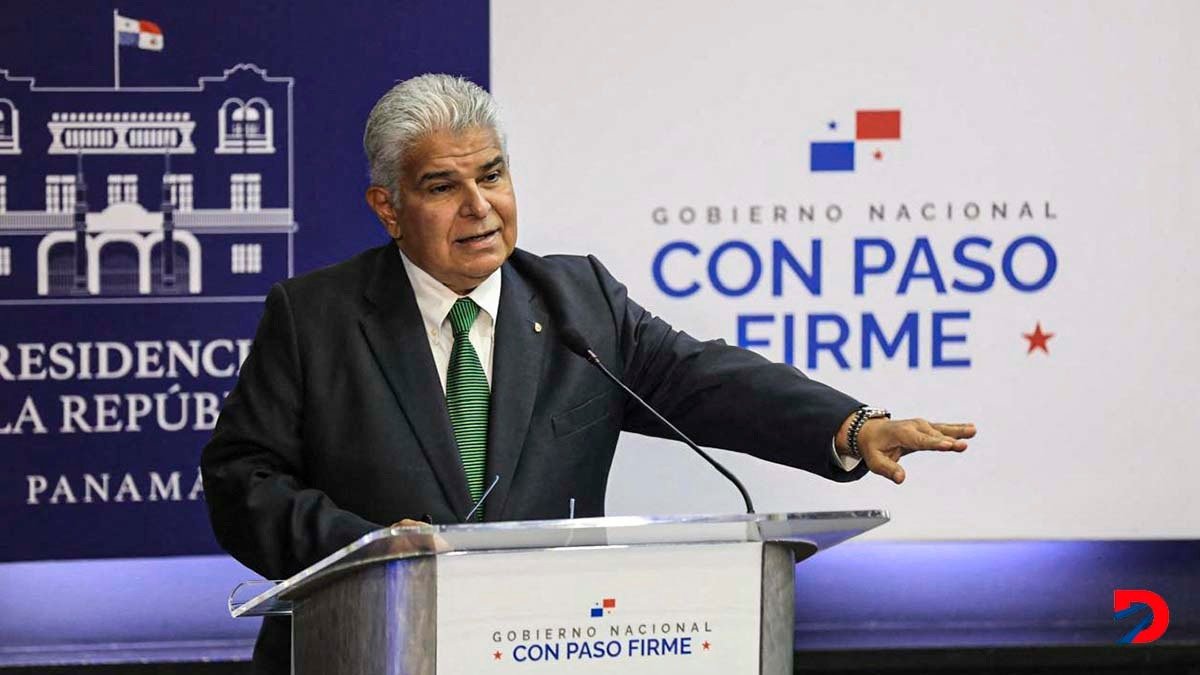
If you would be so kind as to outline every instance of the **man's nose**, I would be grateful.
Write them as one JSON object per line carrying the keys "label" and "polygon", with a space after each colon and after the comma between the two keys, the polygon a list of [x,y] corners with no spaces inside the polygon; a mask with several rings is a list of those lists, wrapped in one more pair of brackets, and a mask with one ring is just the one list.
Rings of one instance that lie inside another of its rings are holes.
{"label": "man's nose", "polygon": [[492,209],[491,205],[486,196],[477,184],[471,183],[465,193],[464,201],[460,210],[460,214],[465,217],[478,218],[484,218]]}

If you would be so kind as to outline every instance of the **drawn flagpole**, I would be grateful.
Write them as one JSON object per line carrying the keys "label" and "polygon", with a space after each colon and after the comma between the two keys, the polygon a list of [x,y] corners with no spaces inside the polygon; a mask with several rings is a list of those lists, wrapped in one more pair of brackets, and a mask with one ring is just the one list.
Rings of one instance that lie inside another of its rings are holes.
{"label": "drawn flagpole", "polygon": [[119,48],[119,38],[118,29],[119,13],[117,9],[113,9],[113,48],[114,70],[114,89],[119,89],[120,85],[120,71]]}

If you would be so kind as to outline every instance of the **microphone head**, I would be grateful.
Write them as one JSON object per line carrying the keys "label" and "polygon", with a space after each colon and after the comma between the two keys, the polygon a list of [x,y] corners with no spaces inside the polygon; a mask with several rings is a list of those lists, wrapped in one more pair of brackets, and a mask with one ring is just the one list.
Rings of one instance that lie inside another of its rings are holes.
{"label": "microphone head", "polygon": [[559,326],[560,337],[564,345],[574,353],[586,359],[590,359],[589,353],[591,350],[587,341],[573,326],[563,324]]}

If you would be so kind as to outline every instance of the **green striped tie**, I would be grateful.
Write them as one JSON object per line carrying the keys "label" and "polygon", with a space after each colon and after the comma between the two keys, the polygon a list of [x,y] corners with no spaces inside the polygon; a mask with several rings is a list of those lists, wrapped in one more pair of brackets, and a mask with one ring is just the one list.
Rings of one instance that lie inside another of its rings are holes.
{"label": "green striped tie", "polygon": [[[483,493],[486,461],[490,390],[485,374],[477,354],[469,339],[469,331],[480,310],[479,306],[470,298],[461,298],[455,302],[448,315],[453,331],[454,340],[447,377],[446,394],[448,410],[467,480],[471,500],[476,503]],[[482,519],[482,508],[476,517]]]}

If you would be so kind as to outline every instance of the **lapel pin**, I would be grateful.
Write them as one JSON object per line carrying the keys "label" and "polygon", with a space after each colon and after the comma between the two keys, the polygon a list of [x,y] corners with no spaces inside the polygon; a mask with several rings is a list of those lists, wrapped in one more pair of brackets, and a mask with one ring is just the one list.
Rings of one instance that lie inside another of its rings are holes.
{"label": "lapel pin", "polygon": [[539,333],[542,332],[543,328],[542,324],[539,322],[534,322],[533,325],[533,329],[535,333]]}

